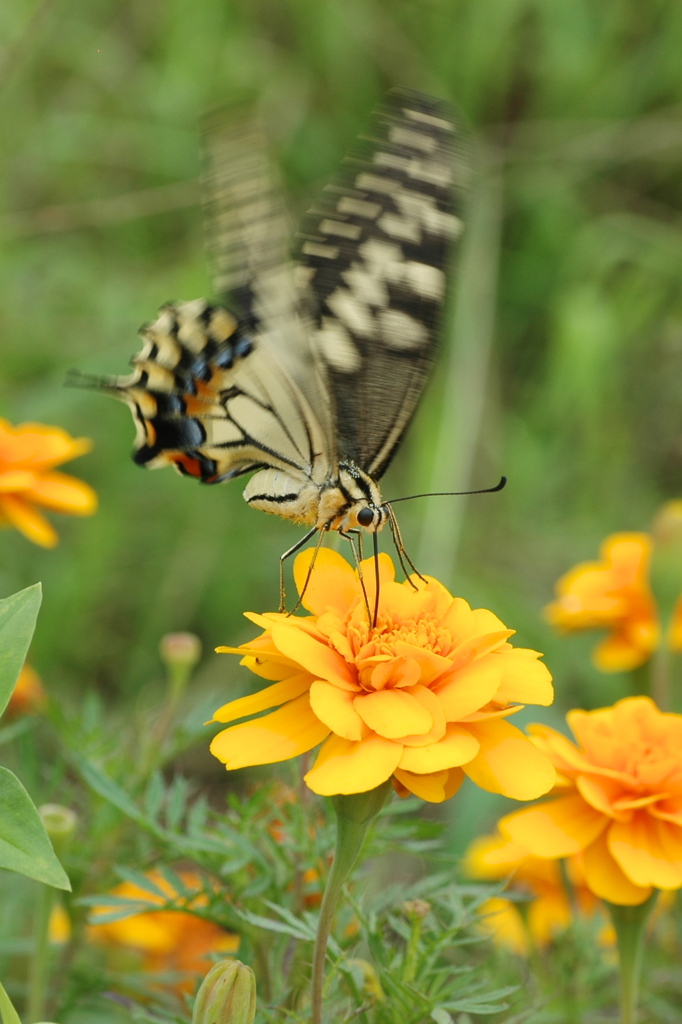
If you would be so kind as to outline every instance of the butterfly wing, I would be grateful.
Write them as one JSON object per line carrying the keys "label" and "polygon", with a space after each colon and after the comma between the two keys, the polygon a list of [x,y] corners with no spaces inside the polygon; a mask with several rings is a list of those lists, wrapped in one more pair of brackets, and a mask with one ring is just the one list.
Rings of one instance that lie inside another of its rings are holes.
{"label": "butterfly wing", "polygon": [[465,147],[447,105],[433,97],[397,90],[389,94],[385,104],[377,110],[363,145],[345,164],[342,176],[325,190],[321,203],[308,214],[298,258],[302,275],[316,302],[315,346],[327,369],[333,399],[339,459],[355,463],[374,480],[379,479],[389,464],[412,417],[433,362],[446,287],[446,274],[452,246],[463,228],[460,216],[468,175]]}
{"label": "butterfly wing", "polygon": [[151,468],[170,465],[209,484],[265,467],[280,471],[299,480],[312,476],[323,479],[336,460],[331,414],[319,361],[309,340],[310,326],[303,311],[288,251],[291,239],[281,193],[273,179],[262,132],[255,121],[217,113],[206,119],[203,128],[205,167],[203,179],[207,247],[215,290],[228,301],[235,315],[225,306],[201,300],[167,304],[156,321],[141,330],[144,342],[131,374],[98,382],[129,403],[137,426],[135,461]]}

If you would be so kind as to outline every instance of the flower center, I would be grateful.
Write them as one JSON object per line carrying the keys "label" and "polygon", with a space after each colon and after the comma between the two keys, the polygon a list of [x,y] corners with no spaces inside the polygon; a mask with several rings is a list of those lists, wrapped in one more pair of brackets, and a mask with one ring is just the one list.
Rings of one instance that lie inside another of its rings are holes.
{"label": "flower center", "polygon": [[406,644],[445,657],[449,655],[456,643],[452,633],[428,616],[397,622],[390,614],[380,613],[376,626],[372,627],[365,621],[349,624],[347,635],[357,661],[379,655],[392,657],[403,656],[405,652],[401,645]]}

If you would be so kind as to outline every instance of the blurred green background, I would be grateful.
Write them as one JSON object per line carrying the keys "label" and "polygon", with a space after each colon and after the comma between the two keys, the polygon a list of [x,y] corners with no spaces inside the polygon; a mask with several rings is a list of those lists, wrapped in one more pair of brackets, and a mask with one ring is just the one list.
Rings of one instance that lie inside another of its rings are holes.
{"label": "blurred green background", "polygon": [[16,423],[34,419],[94,438],[94,452],[64,468],[95,485],[102,505],[92,519],[59,518],[61,545],[44,552],[10,530],[0,534],[0,594],[43,580],[46,596],[31,657],[52,695],[75,713],[84,692],[96,687],[109,700],[127,699],[159,683],[158,639],[169,630],[195,630],[207,648],[194,693],[220,704],[251,684],[234,660],[209,653],[218,643],[240,643],[253,634],[241,611],[276,609],[278,555],[300,535],[292,525],[247,508],[239,484],[204,488],[171,472],[145,473],[130,462],[133,430],[128,411],[103,396],[62,386],[67,369],[120,374],[137,347],[136,330],[168,299],[189,299],[208,293],[198,194],[198,118],[214,103],[254,101],[264,105],[294,213],[303,211],[337,165],[386,89],[401,84],[448,98],[457,106],[476,137],[476,172],[470,222],[437,372],[402,450],[383,485],[385,495],[490,486],[505,472],[510,486],[499,495],[421,500],[398,506],[406,544],[423,572],[433,573],[473,604],[491,607],[517,632],[518,643],[544,651],[557,683],[557,705],[525,716],[557,723],[567,707],[603,705],[626,693],[623,678],[599,676],[588,662],[593,637],[558,640],[540,616],[556,578],[576,561],[595,557],[600,539],[616,529],[646,529],[660,502],[682,490],[682,239],[680,228],[682,125],[682,4],[670,2],[555,0],[148,0],[142,3],[6,0],[0,9],[0,131],[3,159],[0,229],[1,413]]}

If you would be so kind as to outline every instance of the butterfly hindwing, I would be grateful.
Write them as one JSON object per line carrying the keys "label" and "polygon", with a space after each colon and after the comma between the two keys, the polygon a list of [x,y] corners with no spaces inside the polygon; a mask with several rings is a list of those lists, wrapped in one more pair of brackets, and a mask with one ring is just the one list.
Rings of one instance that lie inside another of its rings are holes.
{"label": "butterfly hindwing", "polygon": [[203,189],[206,239],[214,289],[230,307],[204,300],[170,303],[161,309],[157,320],[140,330],[145,344],[135,358],[133,373],[99,382],[130,404],[137,428],[135,461],[152,469],[168,464],[209,484],[265,467],[306,477],[315,463],[316,476],[323,478],[336,459],[330,409],[299,296],[289,255],[290,231],[280,190],[274,181],[259,123],[218,111],[205,120],[203,127],[204,159]]}
{"label": "butterfly hindwing", "polygon": [[315,345],[327,369],[335,413],[339,457],[357,465],[375,480],[380,478],[391,459],[414,412],[432,365],[445,294],[448,264],[453,243],[459,237],[467,166],[462,139],[445,102],[407,91],[393,91],[375,114],[366,138],[360,140],[358,152],[345,161],[341,175],[325,191],[320,203],[308,214],[299,251],[300,274],[316,300]]}

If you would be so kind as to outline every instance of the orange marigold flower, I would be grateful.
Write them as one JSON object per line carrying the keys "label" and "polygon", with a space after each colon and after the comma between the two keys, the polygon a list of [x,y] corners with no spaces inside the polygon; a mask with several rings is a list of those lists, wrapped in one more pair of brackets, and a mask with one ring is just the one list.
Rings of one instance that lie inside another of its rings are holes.
{"label": "orange marigold flower", "polygon": [[[546,608],[546,616],[555,627],[566,632],[600,628],[609,630],[608,636],[595,649],[593,659],[598,668],[606,672],[632,670],[647,661],[660,642],[660,629],[658,611],[649,583],[652,543],[651,535],[633,532],[612,534],[601,545],[599,561],[579,563],[556,583],[557,599]],[[682,649],[682,600],[676,605],[670,629],[669,642],[676,649]]]}
{"label": "orange marigold flower", "polygon": [[540,858],[554,859],[582,853],[586,884],[595,895],[618,905],[637,905],[643,903],[654,889],[676,889],[682,886],[682,714],[663,714],[648,697],[629,697],[611,707],[589,712],[574,710],[566,717],[578,744],[542,724],[529,727],[537,746],[550,758],[558,771],[557,798],[510,814],[497,823],[502,834]]}
{"label": "orange marigold flower", "polygon": [[0,525],[15,527],[31,541],[43,547],[52,548],[58,543],[57,533],[37,507],[77,515],[90,515],[96,510],[97,498],[92,488],[76,478],[54,471],[55,467],[89,451],[92,445],[88,438],[74,439],[65,430],[36,423],[27,423],[14,427],[8,421],[0,419]]}
{"label": "orange marigold flower", "polygon": [[[255,694],[232,701],[217,711],[213,720],[225,723],[279,706],[277,711],[219,732],[210,749],[230,769],[286,760],[323,744],[305,781],[314,792],[324,795],[349,794],[372,790],[392,777],[399,793],[411,792],[430,802],[441,802],[456,793],[466,773],[480,787],[524,801],[545,793],[553,786],[555,774],[549,760],[506,718],[527,702],[548,705],[553,699],[551,676],[535,651],[514,648],[507,642],[512,633],[490,610],[472,609],[462,598],[454,598],[434,579],[394,582],[395,569],[388,555],[379,555],[380,596],[376,626],[370,625],[367,606],[374,608],[374,560],[362,562],[367,602],[356,571],[338,553],[322,549],[301,601],[311,616],[295,618],[281,614],[246,615],[266,632],[241,648],[217,649],[243,655],[242,663],[274,684]],[[297,557],[294,572],[300,593],[306,582],[314,553],[308,550]]]}
{"label": "orange marigold flower", "polygon": [[[558,861],[544,859],[531,855],[526,848],[505,838],[499,834],[481,836],[474,840],[467,850],[463,863],[464,869],[470,877],[488,881],[502,880],[510,876],[509,888],[515,893],[526,897],[529,901],[526,913],[522,913],[519,903],[501,896],[492,897],[481,906],[482,926],[492,937],[495,943],[520,955],[528,955],[530,944],[542,949],[570,925],[573,915],[572,901],[566,889]],[[602,906],[585,883],[583,866],[579,855],[566,859],[566,872],[571,885],[574,904],[583,915],[591,918]],[[604,931],[602,941],[613,944],[613,933]]]}
{"label": "orange marigold flower", "polygon": [[[127,948],[141,955],[143,970],[150,973],[172,973],[178,975],[178,981],[174,988],[177,993],[190,993],[194,991],[197,975],[204,976],[213,964],[211,953],[237,953],[241,938],[192,912],[207,906],[208,900],[198,875],[188,871],[177,872],[187,890],[196,890],[196,895],[184,896],[178,893],[166,878],[158,872],[152,870],[146,876],[159,891],[159,895],[126,880],[112,890],[111,895],[150,904],[162,905],[170,901],[183,903],[185,910],[147,910],[113,921],[98,923],[96,912],[91,919],[88,931],[93,941],[112,947]],[[99,915],[111,914],[111,906],[104,906],[104,901]]]}
{"label": "orange marigold flower", "polygon": [[11,717],[34,713],[39,713],[45,710],[48,702],[48,697],[40,677],[36,671],[27,662],[22,668],[7,706],[7,714]]}

